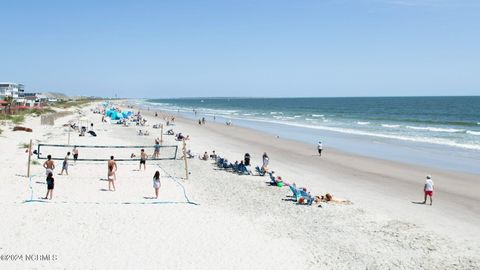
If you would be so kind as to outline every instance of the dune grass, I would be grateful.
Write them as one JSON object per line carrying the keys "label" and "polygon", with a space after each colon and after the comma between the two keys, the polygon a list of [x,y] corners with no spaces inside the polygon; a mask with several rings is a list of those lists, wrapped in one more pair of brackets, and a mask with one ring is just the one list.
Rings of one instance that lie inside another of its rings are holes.
{"label": "dune grass", "polygon": [[55,112],[56,111],[52,109],[47,107],[48,108],[37,108],[21,110],[18,111],[14,114],[10,115],[8,114],[4,115],[0,115],[0,119],[10,121],[14,124],[20,124],[24,122],[26,116],[31,115],[37,117],[44,114]]}
{"label": "dune grass", "polygon": [[79,99],[81,100],[67,101],[60,101],[52,105],[54,107],[65,109],[73,107],[82,107],[87,105],[92,102],[97,101],[93,99]]}

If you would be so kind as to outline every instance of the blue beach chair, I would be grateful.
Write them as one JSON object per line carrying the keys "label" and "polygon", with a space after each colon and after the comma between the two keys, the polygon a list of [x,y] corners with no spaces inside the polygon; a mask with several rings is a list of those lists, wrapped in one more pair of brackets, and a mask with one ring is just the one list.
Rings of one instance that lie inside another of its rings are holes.
{"label": "blue beach chair", "polygon": [[255,169],[259,176],[264,176],[266,172],[261,168],[258,166],[256,166]]}
{"label": "blue beach chair", "polygon": [[296,187],[295,184],[290,185],[289,187],[293,194],[293,196],[295,199],[295,201],[298,201],[301,196],[300,192],[299,191]]}
{"label": "blue beach chair", "polygon": [[299,192],[300,192],[300,196],[304,198],[306,200],[307,204],[308,205],[312,205],[312,204],[314,200],[313,196],[311,196],[309,192],[303,191],[305,190],[300,189]]}

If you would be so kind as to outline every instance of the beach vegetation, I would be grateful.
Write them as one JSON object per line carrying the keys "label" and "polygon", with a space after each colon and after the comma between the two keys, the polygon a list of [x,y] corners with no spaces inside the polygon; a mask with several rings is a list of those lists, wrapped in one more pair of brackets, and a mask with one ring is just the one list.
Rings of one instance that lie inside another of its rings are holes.
{"label": "beach vegetation", "polygon": [[57,102],[51,106],[64,109],[75,107],[83,107],[89,104],[94,101],[96,100],[92,99],[79,99],[77,100],[71,100],[66,101],[66,100]]}
{"label": "beach vegetation", "polygon": [[12,114],[5,114],[1,116],[2,120],[9,121],[10,121],[14,124],[20,124],[24,122],[26,116],[32,115],[33,116],[37,116],[37,117],[44,114],[56,112],[51,108],[45,107],[47,108],[34,108],[30,109],[20,110],[17,111]]}
{"label": "beach vegetation", "polygon": [[23,148],[21,149],[25,148],[29,148],[29,143],[20,143],[19,146],[19,148]]}
{"label": "beach vegetation", "polygon": [[31,165],[40,165],[40,163],[36,160],[32,160],[31,163]]}

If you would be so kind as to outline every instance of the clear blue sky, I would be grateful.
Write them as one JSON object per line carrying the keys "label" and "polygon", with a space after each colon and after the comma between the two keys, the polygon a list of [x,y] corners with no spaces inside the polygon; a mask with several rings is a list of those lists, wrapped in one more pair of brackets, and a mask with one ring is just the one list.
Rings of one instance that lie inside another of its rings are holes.
{"label": "clear blue sky", "polygon": [[199,1],[98,1],[0,0],[0,81],[23,82],[29,91],[60,91],[72,95],[91,95],[133,97],[236,96],[376,96],[419,95],[480,95],[480,0],[369,0],[255,1],[251,0]]}

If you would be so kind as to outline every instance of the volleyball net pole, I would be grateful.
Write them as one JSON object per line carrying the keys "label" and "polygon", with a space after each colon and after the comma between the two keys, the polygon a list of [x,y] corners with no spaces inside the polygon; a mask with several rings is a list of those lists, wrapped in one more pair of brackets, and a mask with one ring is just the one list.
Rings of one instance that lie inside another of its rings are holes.
{"label": "volleyball net pole", "polygon": [[28,151],[28,158],[27,173],[27,177],[30,177],[30,169],[31,163],[32,147],[32,139],[30,139]]}
{"label": "volleyball net pole", "polygon": [[183,139],[183,150],[182,148],[183,153],[183,157],[185,164],[185,179],[188,180],[188,174],[189,176],[188,170],[188,166],[186,152],[186,141],[187,140]]}
{"label": "volleyball net pole", "polygon": [[161,124],[161,132],[160,143],[162,146],[163,142],[163,124]]}

